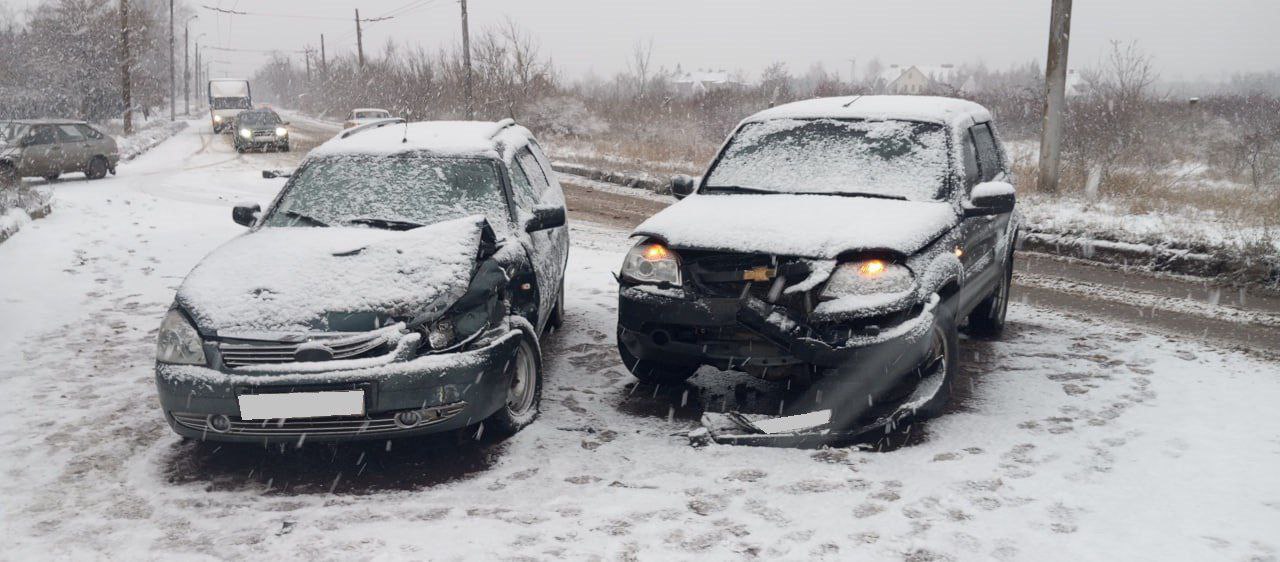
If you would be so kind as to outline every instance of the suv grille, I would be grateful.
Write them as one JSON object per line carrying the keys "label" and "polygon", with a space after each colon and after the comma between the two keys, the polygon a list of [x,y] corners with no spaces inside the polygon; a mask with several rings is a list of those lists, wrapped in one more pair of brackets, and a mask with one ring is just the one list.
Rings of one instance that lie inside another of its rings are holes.
{"label": "suv grille", "polygon": [[319,344],[331,351],[332,359],[349,359],[375,355],[379,353],[388,341],[385,333],[339,334],[312,335],[307,342],[288,342],[257,340],[237,340],[233,342],[220,342],[219,347],[223,362],[229,368],[254,365],[288,363],[298,361],[296,355],[302,346],[313,347]]}
{"label": "suv grille", "polygon": [[[744,289],[747,295],[766,301],[774,280],[760,281],[746,281],[743,276],[744,272],[762,267],[783,270],[787,270],[795,259],[758,254],[708,253],[696,253],[692,255],[686,255],[686,267],[697,284],[715,296],[736,298],[744,296]],[[776,303],[798,312],[807,313],[803,293],[782,294]],[[791,275],[787,281],[788,285],[802,281],[804,276]]]}

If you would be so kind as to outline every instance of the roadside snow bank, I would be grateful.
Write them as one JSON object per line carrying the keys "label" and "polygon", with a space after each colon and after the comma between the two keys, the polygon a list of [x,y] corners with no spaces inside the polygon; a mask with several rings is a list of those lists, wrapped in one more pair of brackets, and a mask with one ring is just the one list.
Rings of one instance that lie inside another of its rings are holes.
{"label": "roadside snow bank", "polygon": [[116,136],[121,162],[127,162],[142,154],[186,128],[190,122],[183,120],[170,122],[166,121],[157,120],[146,123],[141,129],[135,131],[133,135],[127,136]]}
{"label": "roadside snow bank", "polygon": [[22,185],[15,189],[0,190],[0,242],[4,242],[32,220],[46,216],[52,212],[51,202],[53,194],[52,190],[45,186],[30,186]]}

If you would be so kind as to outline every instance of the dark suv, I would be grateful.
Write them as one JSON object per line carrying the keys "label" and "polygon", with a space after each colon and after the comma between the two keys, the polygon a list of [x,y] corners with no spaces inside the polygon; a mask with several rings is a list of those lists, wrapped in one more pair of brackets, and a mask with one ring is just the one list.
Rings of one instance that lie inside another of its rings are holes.
{"label": "dark suv", "polygon": [[738,126],[698,184],[688,177],[674,177],[671,191],[683,200],[645,221],[633,233],[641,239],[625,258],[620,274],[618,345],[624,364],[642,381],[667,385],[687,379],[702,365],[746,371],[762,378],[812,381],[812,397],[787,408],[796,413],[821,405],[832,409],[835,423],[853,423],[882,403],[896,403],[925,416],[940,412],[956,369],[957,329],[966,324],[970,333],[997,336],[1004,326],[1017,224],[1005,160],[988,111],[973,102],[933,97],[868,96],[809,100],[776,107],[750,117]]}
{"label": "dark suv", "polygon": [[541,387],[540,334],[564,319],[563,282],[568,246],[564,199],[548,161],[528,131],[509,122],[376,123],[347,131],[313,150],[264,212],[256,205],[236,206],[232,218],[251,229],[206,256],[184,280],[158,334],[156,382],[163,414],[176,432],[189,438],[251,442],[380,439],[446,431],[485,423],[491,431],[513,432],[533,421],[538,412]]}

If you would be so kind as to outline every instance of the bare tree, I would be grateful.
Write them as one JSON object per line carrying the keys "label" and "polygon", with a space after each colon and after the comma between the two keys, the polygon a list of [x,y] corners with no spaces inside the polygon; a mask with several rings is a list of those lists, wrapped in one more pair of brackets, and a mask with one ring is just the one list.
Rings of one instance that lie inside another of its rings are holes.
{"label": "bare tree", "polygon": [[645,98],[651,77],[651,66],[653,47],[653,39],[651,38],[646,41],[637,41],[634,45],[630,60],[628,62],[628,68],[633,80],[636,99]]}

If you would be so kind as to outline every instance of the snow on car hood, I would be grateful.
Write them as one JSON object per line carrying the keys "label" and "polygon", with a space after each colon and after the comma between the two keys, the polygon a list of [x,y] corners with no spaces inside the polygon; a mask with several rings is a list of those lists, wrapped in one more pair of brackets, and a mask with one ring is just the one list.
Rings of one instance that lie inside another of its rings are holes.
{"label": "snow on car hood", "polygon": [[655,215],[638,226],[634,234],[660,237],[673,247],[759,253],[829,259],[851,250],[882,249],[911,254],[956,224],[959,218],[951,205],[944,202],[926,202],[838,196],[774,194],[734,194],[730,195],[693,195]]}
{"label": "snow on car hood", "polygon": [[177,299],[202,329],[226,332],[293,332],[325,329],[327,314],[372,312],[398,318],[422,314],[434,303],[448,305],[465,293],[472,275],[485,220],[477,215],[406,231],[395,231],[364,228],[266,228],[243,235],[218,248],[195,267],[178,290]]}

